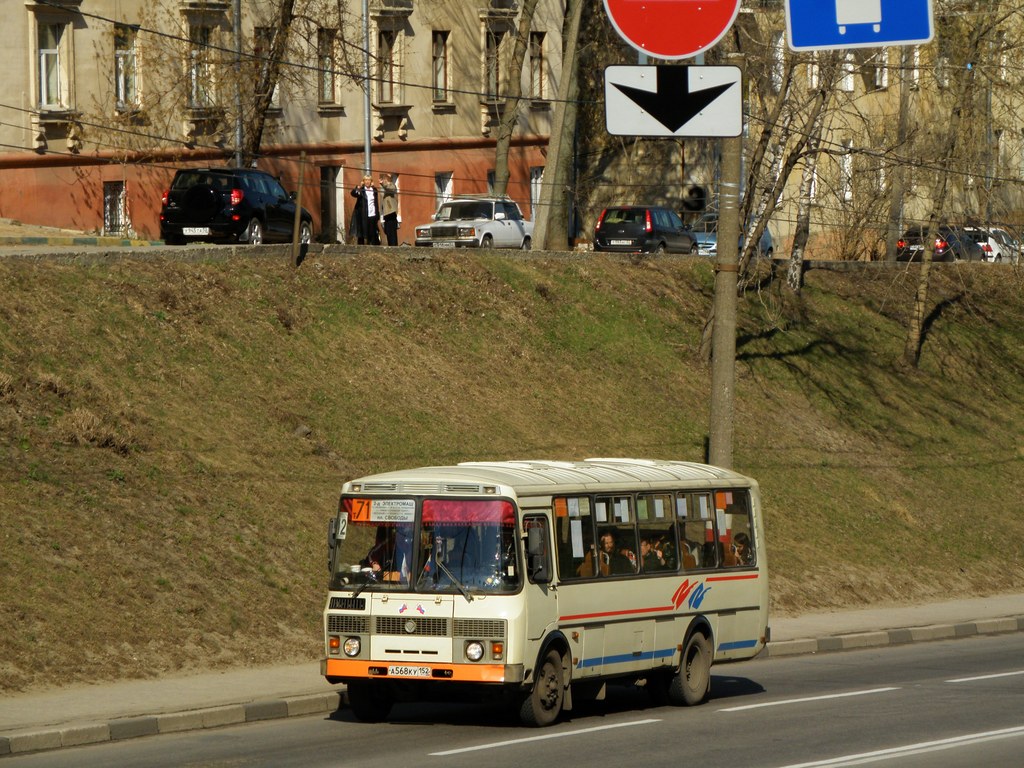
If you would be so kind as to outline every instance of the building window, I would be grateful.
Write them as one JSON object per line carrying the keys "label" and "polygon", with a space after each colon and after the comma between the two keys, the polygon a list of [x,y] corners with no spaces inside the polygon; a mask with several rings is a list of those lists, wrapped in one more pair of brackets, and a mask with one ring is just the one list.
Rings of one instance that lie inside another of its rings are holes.
{"label": "building window", "polygon": [[815,52],[810,53],[811,59],[807,66],[807,78],[808,88],[811,90],[817,90],[819,83],[820,71]]}
{"label": "building window", "polygon": [[444,203],[453,199],[453,172],[440,172],[435,174],[435,201],[438,208]]}
{"label": "building window", "polygon": [[127,204],[125,181],[104,181],[103,186],[104,212],[104,235],[128,235]]}
{"label": "building window", "polygon": [[448,44],[450,32],[446,31],[439,31],[435,30],[432,34],[432,85],[433,101],[438,102],[449,101],[449,49]]}
{"label": "building window", "polygon": [[851,201],[853,198],[853,151],[852,142],[848,141],[844,141],[842,147],[842,153],[839,158],[840,162],[840,182],[839,187],[840,199],[843,201]]}
{"label": "building window", "polygon": [[543,179],[544,167],[530,167],[530,219],[536,219],[536,214],[541,198],[543,186]]}
{"label": "building window", "polygon": [[379,30],[377,41],[377,61],[378,103],[389,104],[396,102],[396,85],[398,81],[398,71],[396,41],[397,33],[393,30]]}
{"label": "building window", "polygon": [[118,112],[126,112],[139,109],[137,54],[136,50],[137,28],[133,26],[117,25],[114,31],[115,104]]}
{"label": "building window", "polygon": [[318,88],[318,101],[323,104],[331,104],[336,103],[335,53],[336,47],[337,29],[319,28],[317,34]]}
{"label": "building window", "polygon": [[[254,32],[254,54],[258,67],[258,83],[267,82],[271,72],[275,29],[266,27],[255,27]],[[270,106],[274,108],[280,108],[279,85],[275,78],[270,97]]]}
{"label": "building window", "polygon": [[486,174],[487,192],[488,195],[493,195],[495,187],[496,181],[496,173],[495,169],[489,169]]}
{"label": "building window", "polygon": [[65,23],[40,23],[38,27],[38,40],[39,88],[38,96],[39,106],[43,110],[64,109],[68,108],[68,83],[66,69],[67,47],[66,36],[70,34],[69,25]]}
{"label": "building window", "polygon": [[211,51],[211,46],[213,31],[212,27],[201,25],[191,25],[189,32],[190,47],[189,52],[189,107],[193,109],[201,109],[211,107],[214,103],[213,80],[213,69]]}
{"label": "building window", "polygon": [[889,55],[889,48],[883,48],[872,56],[872,62],[874,66],[873,77],[873,85],[876,90],[883,90],[889,87],[889,69],[888,65]]}
{"label": "building window", "polygon": [[501,59],[500,55],[501,45],[504,33],[489,29],[486,32],[484,69],[484,90],[487,100],[497,100],[501,93]]}
{"label": "building window", "polygon": [[530,96],[535,99],[545,99],[545,88],[546,72],[544,52],[545,33],[530,33],[529,44],[530,79]]}
{"label": "building window", "polygon": [[852,52],[847,52],[844,57],[842,64],[842,75],[840,83],[840,90],[847,92],[853,92],[855,84],[855,60]]}
{"label": "building window", "polygon": [[785,46],[783,33],[779,32],[774,35],[772,39],[771,56],[771,68],[770,72],[771,80],[771,85],[773,92],[779,93],[782,87],[785,68]]}

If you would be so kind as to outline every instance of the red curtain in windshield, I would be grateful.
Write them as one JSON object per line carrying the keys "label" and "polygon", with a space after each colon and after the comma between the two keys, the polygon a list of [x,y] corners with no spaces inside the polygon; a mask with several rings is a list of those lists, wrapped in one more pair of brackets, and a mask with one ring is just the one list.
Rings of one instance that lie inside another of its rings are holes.
{"label": "red curtain in windshield", "polygon": [[514,507],[510,501],[496,500],[481,501],[429,499],[423,501],[422,512],[422,522],[445,523],[483,524],[514,526],[515,522]]}

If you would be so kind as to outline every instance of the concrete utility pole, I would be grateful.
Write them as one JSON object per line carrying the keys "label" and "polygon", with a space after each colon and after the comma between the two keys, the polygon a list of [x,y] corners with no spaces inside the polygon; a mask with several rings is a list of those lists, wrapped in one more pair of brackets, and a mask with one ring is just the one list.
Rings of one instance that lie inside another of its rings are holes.
{"label": "concrete utility pole", "polygon": [[[739,219],[743,141],[742,136],[723,139],[717,244],[717,258],[715,266],[714,299],[711,358],[711,386],[708,463],[731,469],[733,457],[736,319],[740,226]],[[739,56],[737,61],[743,73],[743,59]]]}

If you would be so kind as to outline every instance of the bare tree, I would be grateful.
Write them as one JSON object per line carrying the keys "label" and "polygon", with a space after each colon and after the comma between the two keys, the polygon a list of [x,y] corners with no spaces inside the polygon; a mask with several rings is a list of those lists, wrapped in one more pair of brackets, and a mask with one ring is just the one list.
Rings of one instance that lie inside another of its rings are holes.
{"label": "bare tree", "polygon": [[520,14],[517,32],[515,36],[512,55],[509,64],[508,72],[505,110],[502,114],[498,129],[496,147],[494,194],[499,195],[506,194],[509,177],[508,156],[513,132],[518,121],[522,95],[522,74],[529,43],[530,30],[539,0],[524,0]]}

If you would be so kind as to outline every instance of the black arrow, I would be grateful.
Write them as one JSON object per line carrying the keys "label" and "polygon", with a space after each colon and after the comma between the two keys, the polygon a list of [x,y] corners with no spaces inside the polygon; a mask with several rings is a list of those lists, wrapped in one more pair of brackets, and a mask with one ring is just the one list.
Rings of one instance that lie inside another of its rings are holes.
{"label": "black arrow", "polygon": [[729,83],[691,92],[689,81],[690,66],[656,65],[656,90],[652,92],[616,83],[611,83],[673,134],[723,93],[736,83]]}

